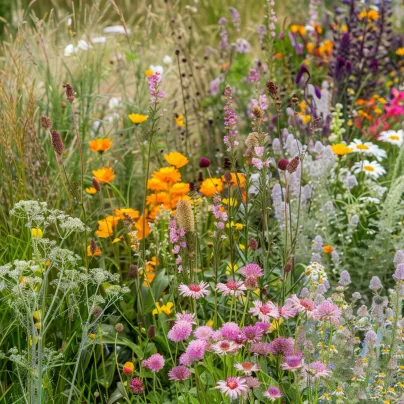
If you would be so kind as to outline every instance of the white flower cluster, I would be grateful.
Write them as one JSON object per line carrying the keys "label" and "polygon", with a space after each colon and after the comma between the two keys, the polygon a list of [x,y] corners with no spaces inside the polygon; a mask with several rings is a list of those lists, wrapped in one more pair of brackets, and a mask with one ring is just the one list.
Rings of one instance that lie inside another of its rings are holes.
{"label": "white flower cluster", "polygon": [[332,117],[332,122],[331,120],[330,128],[331,134],[329,138],[330,143],[334,143],[341,142],[343,138],[344,133],[346,132],[345,128],[343,128],[343,125],[345,121],[343,118],[344,115],[342,111],[343,107],[343,105],[339,103],[335,105],[335,109],[336,110],[331,113]]}

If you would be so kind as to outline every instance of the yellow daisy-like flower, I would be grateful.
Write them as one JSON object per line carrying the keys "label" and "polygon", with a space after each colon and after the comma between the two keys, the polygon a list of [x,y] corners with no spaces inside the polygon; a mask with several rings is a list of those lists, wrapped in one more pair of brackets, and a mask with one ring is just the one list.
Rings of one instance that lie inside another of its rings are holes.
{"label": "yellow daisy-like flower", "polygon": [[115,209],[114,212],[114,216],[118,217],[122,220],[126,220],[128,215],[133,221],[133,219],[137,219],[141,216],[140,215],[139,211],[136,210],[131,208],[123,208],[119,209]]}
{"label": "yellow daisy-like flower", "polygon": [[102,153],[107,150],[111,148],[112,144],[111,140],[107,137],[108,138],[100,139],[95,139],[90,141],[89,144],[90,148],[93,152],[97,152]]}
{"label": "yellow daisy-like flower", "polygon": [[402,48],[398,48],[396,51],[396,54],[399,56],[404,56],[404,47],[400,47]]}
{"label": "yellow daisy-like flower", "polygon": [[332,150],[335,155],[342,156],[351,153],[353,149],[352,148],[348,148],[345,143],[339,143],[341,144],[336,144],[331,146]]}
{"label": "yellow daisy-like flower", "polygon": [[178,152],[172,152],[164,155],[165,160],[171,165],[176,167],[177,169],[182,167],[188,164],[189,160],[185,156]]}
{"label": "yellow daisy-like flower", "polygon": [[133,123],[138,124],[142,123],[148,119],[148,115],[145,115],[133,113],[127,116],[129,117],[129,118]]}
{"label": "yellow daisy-like flower", "polygon": [[208,178],[203,181],[200,188],[200,192],[205,196],[209,197],[214,195],[216,192],[219,193],[223,190],[223,183],[221,179],[219,178]]}
{"label": "yellow daisy-like flower", "polygon": [[184,127],[185,125],[184,116],[181,114],[176,114],[174,117],[175,122],[178,127]]}
{"label": "yellow daisy-like flower", "polygon": [[89,188],[85,188],[85,192],[90,195],[96,194],[97,192],[97,190],[93,187],[87,187]]}
{"label": "yellow daisy-like flower", "polygon": [[181,175],[177,168],[176,168],[172,166],[170,167],[162,167],[159,171],[155,171],[152,176],[155,179],[157,179],[165,183],[172,184],[181,181]]}
{"label": "yellow daisy-like flower", "polygon": [[32,228],[31,231],[32,237],[35,238],[42,238],[43,234],[43,231],[39,228]]}
{"label": "yellow daisy-like flower", "polygon": [[174,307],[174,304],[171,302],[166,303],[168,304],[162,305],[158,302],[156,302],[156,309],[154,309],[152,313],[153,315],[160,314],[165,314],[168,316],[170,316],[172,312],[172,308]]}
{"label": "yellow daisy-like flower", "polygon": [[103,167],[96,170],[93,170],[92,173],[97,181],[100,183],[108,183],[112,181],[115,177],[115,175],[111,167]]}

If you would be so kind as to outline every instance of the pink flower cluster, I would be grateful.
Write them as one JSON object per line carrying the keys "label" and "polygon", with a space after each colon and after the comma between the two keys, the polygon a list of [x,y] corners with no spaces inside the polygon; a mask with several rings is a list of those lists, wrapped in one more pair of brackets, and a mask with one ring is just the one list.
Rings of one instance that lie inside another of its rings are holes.
{"label": "pink flower cluster", "polygon": [[[221,199],[219,194],[215,194],[213,199],[213,203],[211,206],[211,210],[217,221],[214,223],[217,229],[221,231],[225,229],[225,224],[228,220],[228,216],[227,212],[223,211],[222,208]],[[217,236],[217,232],[215,230],[214,234],[215,238]]]}
{"label": "pink flower cluster", "polygon": [[227,151],[232,151],[240,143],[235,139],[238,133],[236,128],[237,122],[237,116],[235,110],[232,106],[233,101],[232,100],[232,91],[231,87],[227,85],[224,91],[224,95],[226,99],[226,104],[224,108],[225,115],[224,119],[224,123],[225,127],[228,131],[228,135],[224,136],[224,142],[227,147]]}
{"label": "pink flower cluster", "polygon": [[165,362],[164,358],[161,354],[157,353],[151,356],[147,359],[142,361],[142,365],[145,369],[149,369],[153,372],[159,372],[164,366]]}
{"label": "pink flower cluster", "polygon": [[158,98],[163,98],[165,94],[164,92],[160,91],[159,90],[159,86],[162,80],[159,72],[156,72],[150,76],[147,77],[149,93],[151,95],[150,102],[152,103],[156,103]]}
{"label": "pink flower cluster", "polygon": [[172,252],[176,257],[176,263],[178,272],[182,272],[183,268],[182,266],[182,262],[181,249],[185,249],[187,246],[185,239],[185,232],[183,228],[177,227],[177,223],[176,223],[175,219],[172,219],[169,224],[170,242],[173,246]]}

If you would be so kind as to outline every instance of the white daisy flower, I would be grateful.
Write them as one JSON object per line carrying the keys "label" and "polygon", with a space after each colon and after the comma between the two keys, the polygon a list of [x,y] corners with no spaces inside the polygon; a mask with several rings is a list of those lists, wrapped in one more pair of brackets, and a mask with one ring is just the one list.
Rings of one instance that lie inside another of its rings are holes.
{"label": "white daisy flower", "polygon": [[363,172],[367,175],[368,175],[374,179],[378,178],[386,173],[386,171],[382,165],[375,161],[370,162],[367,160],[363,160],[365,161],[355,163],[352,168],[352,171],[356,174]]}
{"label": "white daisy flower", "polygon": [[404,137],[404,131],[400,129],[400,130],[397,131],[393,130],[384,131],[380,133],[379,139],[380,141],[387,142],[391,144],[396,145],[399,147],[401,147],[403,143]]}
{"label": "white daisy flower", "polygon": [[361,153],[369,155],[373,155],[379,161],[383,160],[382,159],[387,157],[386,151],[380,148],[375,144],[371,142],[363,142],[359,139],[355,139],[350,143],[348,147],[352,149],[352,152]]}

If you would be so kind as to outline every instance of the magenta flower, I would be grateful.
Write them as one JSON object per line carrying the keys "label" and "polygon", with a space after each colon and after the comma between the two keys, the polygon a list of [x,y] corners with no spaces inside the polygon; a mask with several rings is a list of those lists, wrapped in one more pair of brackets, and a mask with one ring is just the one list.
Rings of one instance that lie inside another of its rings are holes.
{"label": "magenta flower", "polygon": [[327,365],[323,363],[320,361],[316,361],[309,364],[310,365],[304,367],[302,371],[302,376],[312,381],[318,379],[322,377],[325,378],[330,376],[330,371],[327,366]]}
{"label": "magenta flower", "polygon": [[233,322],[229,322],[222,325],[221,332],[222,337],[227,339],[234,340],[238,337],[240,333],[240,329],[238,325]]}
{"label": "magenta flower", "polygon": [[269,301],[268,302],[264,304],[264,303],[258,300],[257,300],[253,302],[254,307],[249,310],[249,313],[253,315],[258,317],[261,321],[265,323],[269,323],[270,321],[270,317],[277,319],[279,319],[280,315],[277,306],[273,303]]}
{"label": "magenta flower", "polygon": [[140,378],[138,377],[131,379],[129,387],[132,393],[136,394],[137,395],[141,394],[143,391],[143,384]]}
{"label": "magenta flower", "polygon": [[156,353],[146,360],[142,360],[142,366],[147,369],[149,369],[153,372],[159,372],[164,366],[165,362],[164,357],[160,354]]}
{"label": "magenta flower", "polygon": [[203,359],[208,345],[206,341],[200,340],[194,340],[189,343],[185,353],[188,355],[192,362],[193,361],[197,360],[201,360]]}
{"label": "magenta flower", "polygon": [[241,268],[240,271],[243,276],[247,278],[250,277],[254,277],[256,278],[261,277],[265,274],[264,273],[262,269],[259,265],[252,263],[253,264],[249,264]]}
{"label": "magenta flower", "polygon": [[187,366],[191,366],[193,364],[193,360],[192,359],[188,354],[184,353],[179,357],[179,363],[182,365]]}
{"label": "magenta flower", "polygon": [[339,323],[340,318],[341,314],[341,309],[329,300],[325,300],[325,301],[318,305],[314,311],[314,314],[318,320],[323,321],[329,321],[335,324]]}
{"label": "magenta flower", "polygon": [[185,340],[191,335],[192,331],[192,325],[190,322],[183,320],[177,320],[174,325],[168,333],[168,338],[174,342],[179,342]]}
{"label": "magenta flower", "polygon": [[182,320],[190,323],[191,324],[196,324],[195,318],[195,314],[193,313],[183,312],[185,313],[177,313],[176,317],[177,321],[178,321]]}
{"label": "magenta flower", "polygon": [[229,295],[232,296],[236,297],[243,296],[246,289],[245,284],[241,281],[235,281],[229,280],[226,284],[220,283],[217,285],[216,289],[220,292],[225,296]]}
{"label": "magenta flower", "polygon": [[295,352],[294,339],[292,338],[288,338],[278,337],[271,342],[270,345],[269,351],[274,355],[278,355],[289,356],[294,354]]}
{"label": "magenta flower", "polygon": [[268,398],[272,401],[274,401],[277,399],[282,397],[282,395],[280,389],[276,387],[272,386],[270,386],[262,395]]}
{"label": "magenta flower", "polygon": [[231,399],[235,399],[244,394],[248,392],[248,387],[244,379],[239,377],[227,377],[226,381],[219,381],[216,387],[218,389],[224,394],[228,395]]}
{"label": "magenta flower", "polygon": [[206,289],[209,285],[209,284],[205,282],[201,282],[198,284],[191,284],[188,286],[182,283],[180,285],[178,289],[179,289],[180,295],[187,297],[191,297],[195,299],[199,299],[206,296],[211,293],[210,292],[210,291]]}
{"label": "magenta flower", "polygon": [[171,369],[168,373],[169,379],[175,381],[183,381],[189,379],[191,373],[189,369],[184,366],[180,365]]}
{"label": "magenta flower", "polygon": [[287,356],[283,359],[286,361],[282,364],[281,363],[281,368],[284,370],[294,371],[302,367],[303,365],[302,356],[300,355],[289,355],[291,356]]}
{"label": "magenta flower", "polygon": [[255,325],[249,325],[251,326],[247,326],[242,329],[241,334],[244,340],[247,340],[253,342],[257,342],[261,340],[265,332],[263,328],[259,326]]}
{"label": "magenta flower", "polygon": [[264,355],[262,356],[269,355],[271,352],[271,344],[266,342],[259,342],[251,344],[250,348],[250,352],[259,355]]}

